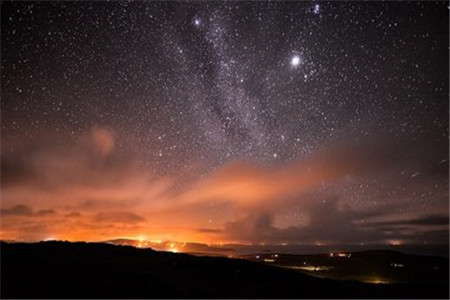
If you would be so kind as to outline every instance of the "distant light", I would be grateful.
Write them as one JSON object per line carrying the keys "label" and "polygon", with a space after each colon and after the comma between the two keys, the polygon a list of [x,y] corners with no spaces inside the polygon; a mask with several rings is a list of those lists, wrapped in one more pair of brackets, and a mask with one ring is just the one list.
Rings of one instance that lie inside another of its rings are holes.
{"label": "distant light", "polygon": [[198,18],[197,17],[194,21],[195,26],[200,26],[201,22],[202,21]]}
{"label": "distant light", "polygon": [[343,257],[348,258],[352,255],[349,253],[337,253],[338,258],[339,257]]}
{"label": "distant light", "polygon": [[363,282],[374,284],[387,284],[391,283],[389,281],[385,280],[375,277],[375,278],[367,280],[366,280]]}
{"label": "distant light", "polygon": [[351,253],[347,253],[343,252],[339,253],[335,253],[331,252],[329,255],[330,257],[334,257],[349,258],[351,257]]}
{"label": "distant light", "polygon": [[391,267],[401,268],[405,267],[405,265],[400,263],[391,263],[391,265],[390,263]]}
{"label": "distant light", "polygon": [[400,240],[390,240],[389,243],[390,245],[395,246],[399,246],[403,245],[403,242]]}
{"label": "distant light", "polygon": [[326,266],[287,266],[287,268],[294,269],[296,269],[310,272],[327,271],[334,269],[334,267]]}

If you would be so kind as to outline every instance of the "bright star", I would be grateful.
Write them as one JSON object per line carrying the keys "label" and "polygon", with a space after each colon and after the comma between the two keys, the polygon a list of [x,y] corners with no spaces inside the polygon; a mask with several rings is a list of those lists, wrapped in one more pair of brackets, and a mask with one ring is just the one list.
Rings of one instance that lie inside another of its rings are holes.
{"label": "bright star", "polygon": [[298,55],[294,55],[296,56],[293,56],[291,60],[291,64],[293,67],[297,67],[300,63],[300,57]]}
{"label": "bright star", "polygon": [[194,24],[197,26],[199,26],[201,24],[201,20],[197,18],[194,20]]}
{"label": "bright star", "polygon": [[319,4],[315,4],[314,6],[313,13],[317,15],[320,13],[320,6]]}

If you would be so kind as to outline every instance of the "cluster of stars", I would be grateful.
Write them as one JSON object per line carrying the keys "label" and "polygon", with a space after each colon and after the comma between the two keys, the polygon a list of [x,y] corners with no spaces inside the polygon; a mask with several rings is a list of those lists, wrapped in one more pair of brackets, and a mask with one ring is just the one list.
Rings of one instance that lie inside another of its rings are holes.
{"label": "cluster of stars", "polygon": [[[419,180],[426,164],[434,166],[448,154],[448,13],[444,3],[346,2],[212,2],[75,2],[11,2],[2,4],[2,150],[14,152],[21,143],[30,142],[42,135],[57,136],[60,144],[71,143],[94,125],[104,127],[115,133],[116,152],[135,153],[141,163],[159,176],[188,173],[183,180],[202,177],[228,162],[243,160],[264,166],[283,164],[306,158],[333,143],[342,141],[358,143],[382,137],[421,144],[432,159],[425,164],[404,167],[407,173],[416,169],[408,178]],[[375,206],[397,197],[407,198],[412,210],[421,207],[423,190],[415,195],[403,194],[400,189],[411,184],[402,174],[373,183],[357,180],[342,188],[343,195],[351,191],[352,205],[370,203]],[[425,187],[439,185],[439,196],[446,187],[439,178],[422,183]],[[200,165],[193,174],[188,172],[193,165]],[[381,190],[383,183],[387,185],[385,195]],[[369,193],[378,195],[373,201]]]}

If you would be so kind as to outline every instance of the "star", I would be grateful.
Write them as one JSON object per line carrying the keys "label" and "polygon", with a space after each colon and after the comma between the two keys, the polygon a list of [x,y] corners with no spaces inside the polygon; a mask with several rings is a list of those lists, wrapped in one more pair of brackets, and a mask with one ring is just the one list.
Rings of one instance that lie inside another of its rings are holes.
{"label": "star", "polygon": [[291,66],[296,67],[300,64],[301,60],[299,56],[298,55],[294,55],[291,59]]}
{"label": "star", "polygon": [[315,4],[313,9],[313,13],[316,15],[318,15],[320,12],[320,6],[319,4]]}

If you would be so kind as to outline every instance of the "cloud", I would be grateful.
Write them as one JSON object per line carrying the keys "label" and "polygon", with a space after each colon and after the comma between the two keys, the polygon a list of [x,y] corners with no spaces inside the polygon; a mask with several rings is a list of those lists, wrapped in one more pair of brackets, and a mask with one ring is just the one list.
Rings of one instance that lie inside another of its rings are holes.
{"label": "cloud", "polygon": [[114,148],[114,137],[112,131],[99,127],[95,127],[91,130],[91,134],[90,138],[95,151],[96,151],[103,157],[105,157],[112,153],[112,152]]}
{"label": "cloud", "polygon": [[35,214],[38,216],[42,216],[51,215],[55,214],[55,211],[52,209],[43,209],[45,210],[40,210]]}
{"label": "cloud", "polygon": [[23,146],[14,152],[2,153],[1,159],[2,175],[2,188],[8,188],[18,185],[37,186],[48,189],[65,188],[69,185],[113,184],[127,177],[131,171],[130,159],[114,152],[114,140],[112,132],[104,128],[94,127],[78,140],[75,140],[71,143],[61,145],[49,138],[43,137],[39,140]]}
{"label": "cloud", "polygon": [[382,240],[382,238],[373,234],[368,234],[367,229],[356,224],[362,217],[376,216],[376,214],[369,215],[364,212],[360,215],[360,212],[349,210],[340,210],[337,204],[339,200],[335,197],[323,202],[311,202],[306,210],[308,212],[309,222],[302,226],[290,226],[286,228],[279,228],[274,225],[274,215],[268,212],[256,213],[250,214],[236,221],[226,223],[225,228],[225,234],[230,238],[236,238],[240,241],[289,242],[311,243],[320,242],[335,243],[336,241],[345,242],[356,242],[363,238],[366,242],[368,238]]}
{"label": "cloud", "polygon": [[65,213],[65,217],[70,218],[74,218],[81,217],[82,215],[81,213],[77,212],[71,212],[66,214]]}
{"label": "cloud", "polygon": [[[284,242],[306,244],[322,243],[329,244],[343,243],[348,244],[356,244],[362,241],[366,243],[381,244],[396,240],[407,242],[428,241],[434,243],[445,243],[448,238],[448,229],[442,230],[424,230],[422,226],[448,224],[448,217],[440,216],[431,216],[404,221],[380,222],[376,223],[366,222],[367,219],[376,218],[383,214],[378,212],[370,213],[337,208],[338,199],[334,198],[320,203],[313,204],[308,208],[309,222],[302,226],[290,226],[286,228],[279,228],[274,225],[274,215],[266,212],[249,214],[243,218],[225,224],[225,228],[222,233],[228,238],[238,242],[254,242],[279,243]],[[396,225],[415,225],[411,227],[401,228]]]}
{"label": "cloud", "polygon": [[219,229],[212,229],[204,228],[200,228],[196,230],[201,233],[212,234],[219,234],[223,232],[223,230]]}
{"label": "cloud", "polygon": [[417,218],[410,219],[396,220],[395,220],[376,222],[371,223],[372,225],[393,226],[417,225],[426,226],[430,226],[447,225],[448,227],[449,221],[449,217],[448,215],[444,215],[432,214],[433,215],[428,215]]}
{"label": "cloud", "polygon": [[134,213],[128,212],[111,212],[109,213],[101,213],[97,214],[94,218],[96,222],[101,222],[120,223],[137,223],[141,222],[145,220],[144,218]]}
{"label": "cloud", "polygon": [[128,153],[119,153],[114,150],[114,140],[112,132],[104,128],[94,127],[79,139],[63,145],[56,143],[54,139],[42,138],[34,143],[24,145],[13,152],[3,153],[1,157],[2,171],[2,197],[5,205],[15,205],[18,201],[28,205],[35,203],[40,205],[53,206],[68,210],[81,208],[86,209],[83,205],[90,202],[96,209],[131,205],[138,202],[144,198],[153,198],[165,191],[170,182],[164,178],[155,179],[151,169],[138,168],[134,157]]}
{"label": "cloud", "polygon": [[34,178],[36,176],[33,171],[26,163],[21,157],[14,156],[10,155],[11,156],[6,157],[2,154],[1,161],[1,184],[2,188],[6,188],[9,186],[23,183],[30,179]]}
{"label": "cloud", "polygon": [[[443,169],[449,162],[424,155],[424,147],[391,142],[344,142],[330,145],[298,160],[272,165],[261,165],[249,160],[233,161],[221,166],[202,178],[196,172],[156,176],[152,165],[144,168],[137,157],[128,153],[116,151],[115,134],[106,128],[94,127],[78,139],[61,146],[52,139],[42,139],[33,144],[25,145],[13,152],[2,153],[2,205],[1,216],[33,216],[28,223],[18,227],[6,220],[2,231],[12,235],[22,234],[24,230],[41,230],[41,232],[29,232],[29,236],[44,236],[55,233],[69,237],[102,240],[119,236],[136,236],[144,234],[159,239],[175,239],[196,241],[289,242],[294,243],[380,241],[397,237],[422,237],[436,225],[445,223],[445,218],[433,215],[448,208],[448,173]],[[409,211],[407,221],[398,221],[400,209],[411,207],[411,194],[421,195],[437,184],[439,188],[434,192],[432,200],[439,205],[429,207],[427,211]],[[200,179],[187,184],[182,179],[187,177]],[[355,196],[355,191],[366,185],[366,191]],[[392,201],[387,196],[394,191]],[[420,175],[412,177],[418,170]],[[374,201],[382,204],[373,206]]]}
{"label": "cloud", "polygon": [[13,215],[24,216],[28,216],[33,215],[33,213],[32,209],[28,206],[20,204],[8,209],[1,209],[1,215],[4,216]]}
{"label": "cloud", "polygon": [[403,226],[401,227],[418,225],[423,226],[435,226],[444,225],[448,226],[449,222],[449,215],[433,214],[431,215],[422,216],[417,218],[397,220],[381,221],[370,223],[374,226]]}
{"label": "cloud", "polygon": [[46,216],[55,214],[55,211],[51,209],[47,209],[41,210],[34,212],[32,208],[26,205],[20,204],[16,205],[11,208],[7,209],[2,208],[0,211],[0,215],[5,217],[8,216],[34,216],[32,217],[41,216]]}
{"label": "cloud", "polygon": [[[180,198],[188,203],[203,202],[214,200],[231,202],[240,207],[256,207],[267,209],[272,209],[299,201],[299,195],[305,194],[315,190],[320,190],[325,185],[345,183],[346,180],[359,180],[378,178],[387,179],[395,176],[401,172],[412,173],[418,169],[425,169],[430,159],[422,154],[423,150],[412,151],[394,143],[368,142],[361,142],[357,144],[342,143],[331,145],[327,148],[317,151],[309,157],[281,165],[260,167],[249,162],[239,161],[230,163],[224,166],[203,180],[191,187],[189,191],[183,193]],[[441,176],[442,181],[449,177],[442,173],[442,168],[428,168],[430,173]],[[435,160],[431,165],[436,165]]]}

